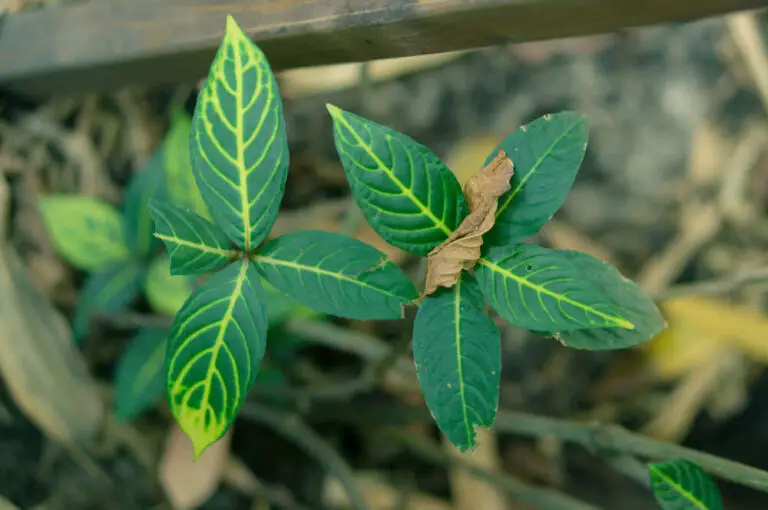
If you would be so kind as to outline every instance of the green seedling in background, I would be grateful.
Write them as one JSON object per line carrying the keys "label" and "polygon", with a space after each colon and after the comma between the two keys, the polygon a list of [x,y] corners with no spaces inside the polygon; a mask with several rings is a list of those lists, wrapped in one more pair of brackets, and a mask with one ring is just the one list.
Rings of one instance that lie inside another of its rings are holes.
{"label": "green seedling in background", "polygon": [[[190,208],[155,200],[151,207],[158,237],[167,245],[173,275],[212,274],[189,297],[174,318],[165,363],[168,404],[180,426],[192,440],[196,457],[224,434],[236,416],[257,375],[267,342],[267,299],[261,278],[283,293],[315,311],[344,318],[378,320],[403,318],[403,306],[417,304],[420,294],[405,274],[380,251],[356,239],[325,231],[298,231],[267,240],[281,203],[290,162],[281,96],[265,55],[228,16],[224,37],[196,103],[189,142],[192,173],[211,218],[206,219]],[[552,336],[567,346],[594,350],[624,348],[649,340],[665,325],[654,303],[608,264],[576,251],[553,250],[521,242],[540,229],[560,207],[584,157],[588,135],[586,119],[575,112],[545,116],[513,132],[499,145],[515,164],[509,191],[499,199],[494,227],[484,236],[483,251],[473,271],[464,271],[455,285],[430,294],[420,302],[413,333],[413,353],[421,387],[438,427],[461,451],[475,447],[477,427],[491,427],[497,410],[501,361],[499,332],[487,312],[486,301],[509,323]],[[337,149],[356,202],[375,231],[390,243],[410,253],[424,256],[445,241],[469,213],[468,202],[452,172],[427,148],[403,134],[330,105]]]}
{"label": "green seedling in background", "polygon": [[[74,335],[77,342],[88,335],[93,316],[97,314],[111,314],[127,309],[142,291],[152,309],[160,315],[173,316],[192,292],[197,277],[171,275],[171,262],[161,243],[154,235],[154,225],[149,210],[150,200],[164,198],[179,206],[193,210],[202,218],[209,217],[191,172],[189,157],[190,116],[179,109],[172,111],[171,128],[162,144],[151,156],[146,166],[135,174],[128,186],[122,211],[101,199],[83,196],[58,194],[43,196],[38,203],[42,218],[58,253],[74,266],[88,273],[74,316]],[[129,420],[156,403],[162,396],[165,387],[163,373],[168,328],[140,328],[128,345],[117,364],[115,372],[115,413],[118,419]],[[270,286],[266,286],[269,293],[269,325],[276,326],[296,312],[301,314],[301,306]]]}

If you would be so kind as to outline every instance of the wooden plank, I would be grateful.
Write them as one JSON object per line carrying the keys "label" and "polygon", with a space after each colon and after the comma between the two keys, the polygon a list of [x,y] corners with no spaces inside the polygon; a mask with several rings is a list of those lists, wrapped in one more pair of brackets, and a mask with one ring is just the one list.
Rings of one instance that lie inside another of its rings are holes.
{"label": "wooden plank", "polygon": [[276,70],[305,66],[442,52],[508,43],[608,32],[628,27],[666,22],[680,22],[746,9],[764,7],[765,0],[323,0],[87,0],[81,3],[7,15],[0,27],[0,86],[27,93],[88,92],[135,84],[150,85],[203,78],[223,32],[226,14],[232,14],[243,28],[259,42]]}

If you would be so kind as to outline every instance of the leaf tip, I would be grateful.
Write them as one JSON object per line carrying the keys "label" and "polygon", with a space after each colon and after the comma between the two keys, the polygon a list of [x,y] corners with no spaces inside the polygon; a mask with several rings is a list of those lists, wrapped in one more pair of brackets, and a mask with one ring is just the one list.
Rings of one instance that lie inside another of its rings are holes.
{"label": "leaf tip", "polygon": [[241,30],[239,26],[232,15],[228,14],[226,18],[225,36],[236,36],[240,34]]}
{"label": "leaf tip", "polygon": [[336,106],[330,103],[326,103],[326,108],[332,118],[336,118],[340,116],[341,116],[342,110]]}

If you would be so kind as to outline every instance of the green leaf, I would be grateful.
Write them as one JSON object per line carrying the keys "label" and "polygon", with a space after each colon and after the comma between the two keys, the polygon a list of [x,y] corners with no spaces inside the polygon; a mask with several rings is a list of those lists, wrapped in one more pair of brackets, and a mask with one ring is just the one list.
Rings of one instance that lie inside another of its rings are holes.
{"label": "green leaf", "polygon": [[311,316],[318,315],[319,313],[299,303],[299,302],[277,289],[265,279],[262,278],[261,283],[265,293],[268,322],[270,327],[278,325],[293,316]]}
{"label": "green leaf", "polygon": [[419,293],[405,274],[380,251],[364,242],[335,233],[323,231],[299,231],[286,234],[270,241],[263,246],[254,260],[259,271],[274,287],[301,303],[317,311],[341,317],[356,319],[397,319],[403,316],[403,305],[416,299]]}
{"label": "green leaf", "polygon": [[129,251],[124,241],[124,232],[121,216],[117,209],[103,200],[94,197],[73,195],[55,194],[41,197],[38,204],[43,222],[54,246],[58,253],[77,268],[88,271],[98,271],[120,262],[126,261],[129,257]]}
{"label": "green leaf", "polygon": [[174,204],[184,209],[189,209],[204,218],[210,219],[210,214],[195,181],[191,163],[190,146],[192,127],[192,117],[180,108],[174,108],[171,113],[171,127],[163,143],[163,165],[165,170],[168,199]]}
{"label": "green leaf", "polygon": [[715,483],[703,470],[693,463],[682,460],[674,460],[665,462],[648,464],[653,494],[663,510],[723,510],[723,503],[719,491]]}
{"label": "green leaf", "polygon": [[171,331],[166,359],[166,384],[170,408],[179,425],[192,441],[195,458],[223,435],[232,423],[255,379],[265,350],[267,325],[265,302],[258,272],[248,260],[242,260],[227,267],[214,274],[197,288],[176,315]]}
{"label": "green leaf", "polygon": [[170,271],[170,261],[167,255],[160,255],[150,264],[145,282],[146,297],[152,309],[161,314],[173,316],[181,307],[193,290],[196,278],[183,275],[173,275]]}
{"label": "green leaf", "polygon": [[156,246],[157,241],[153,235],[154,228],[148,205],[153,199],[164,195],[164,185],[162,159],[162,150],[156,150],[144,168],[134,175],[128,187],[124,203],[123,220],[126,243],[130,250],[142,259],[147,259]]}
{"label": "green leaf", "polygon": [[153,201],[150,205],[150,211],[155,223],[156,231],[154,235],[165,243],[170,255],[171,273],[176,275],[189,274],[199,274],[211,272],[225,265],[236,256],[236,252],[230,248],[229,241],[216,225],[189,210],[178,207],[164,201]]}
{"label": "green leaf", "polygon": [[327,108],[333,120],[335,144],[356,202],[370,225],[380,236],[391,244],[413,254],[426,255],[449,236],[468,213],[468,206],[460,185],[453,173],[427,148],[406,135],[328,104]]}
{"label": "green leaf", "polygon": [[225,35],[210,69],[207,80],[199,95],[193,119],[191,150],[191,161],[198,188],[216,223],[232,242],[246,251],[254,250],[268,234],[277,216],[286,181],[289,161],[289,153],[283,115],[283,108],[276,81],[264,54],[242,31],[232,17],[228,15]]}
{"label": "green leaf", "polygon": [[123,309],[128,306],[139,293],[142,276],[142,268],[134,263],[123,263],[102,271],[90,274],[85,280],[74,315],[73,326],[75,339],[79,341],[88,334],[91,320],[94,313],[112,313]]}
{"label": "green leaf", "polygon": [[490,427],[494,420],[498,405],[501,364],[501,355],[499,331],[487,314],[484,300],[476,281],[464,271],[458,281],[452,288],[442,288],[425,298],[420,307],[415,320],[413,332],[413,354],[419,382],[427,404],[439,428],[450,441],[462,451],[476,447],[476,427]]}
{"label": "green leaf", "polygon": [[521,328],[547,332],[599,327],[634,329],[633,323],[626,319],[607,294],[584,277],[576,266],[571,263],[568,258],[556,251],[531,244],[514,244],[508,246],[486,248],[476,267],[475,273],[484,296],[504,319]]}
{"label": "green leaf", "polygon": [[115,374],[115,410],[116,418],[121,421],[130,421],[146,409],[157,403],[160,399],[164,390],[164,383],[163,370],[168,330],[164,328],[142,328],[133,338],[117,363]]}
{"label": "green leaf", "polygon": [[583,277],[603,291],[617,307],[623,317],[634,324],[635,328],[631,330],[619,328],[600,328],[563,331],[554,336],[567,347],[591,350],[604,350],[625,348],[647,342],[665,328],[664,318],[652,299],[643,293],[635,283],[625,278],[611,265],[584,253],[571,250],[557,250],[560,254],[568,259],[570,263],[579,269]]}
{"label": "green leaf", "polygon": [[[486,242],[501,245],[524,239],[538,231],[560,208],[572,186],[585,154],[588,138],[588,125],[586,117],[580,113],[567,111],[541,117],[518,129],[506,137],[500,145],[513,162],[514,168],[510,191],[499,198],[495,226],[483,237]],[[497,150],[490,155],[486,164],[496,155]]]}

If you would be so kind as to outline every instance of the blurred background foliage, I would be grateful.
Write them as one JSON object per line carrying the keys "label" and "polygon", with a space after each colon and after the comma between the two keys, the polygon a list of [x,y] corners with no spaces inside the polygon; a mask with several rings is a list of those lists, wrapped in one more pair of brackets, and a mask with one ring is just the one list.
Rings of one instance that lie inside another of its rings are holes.
{"label": "blurred background foliage", "polygon": [[[669,327],[643,348],[613,352],[579,352],[497,321],[504,346],[500,409],[618,423],[632,430],[768,469],[768,299],[768,52],[765,14],[741,14],[685,24],[639,28],[606,35],[513,45],[439,55],[278,72],[292,154],[285,199],[273,236],[299,229],[325,229],[352,235],[381,249],[420,284],[425,267],[377,237],[354,206],[334,148],[326,101],[402,131],[433,149],[463,181],[480,166],[488,153],[508,132],[541,115],[571,108],[589,116],[590,140],[584,165],[564,206],[536,238],[544,246],[583,251],[610,262],[658,300]],[[58,194],[95,198],[128,215],[134,191],[160,175],[171,183],[165,192],[197,209],[201,205],[185,178],[188,154],[173,148],[184,138],[197,90],[195,82],[148,89],[129,89],[77,99],[52,97],[38,102],[0,93],[0,199],[3,236],[0,267],[0,494],[21,509],[155,509],[346,508],[352,483],[373,509],[459,510],[525,508],[493,485],[451,467],[452,449],[436,464],[370,425],[392,425],[415,441],[439,442],[435,427],[411,411],[424,409],[409,356],[412,309],[402,322],[358,322],[317,315],[269,289],[269,352],[255,387],[234,429],[193,465],[187,438],[174,427],[163,398],[162,353],[170,318],[183,301],[189,281],[168,276],[165,248],[156,244],[142,267],[143,283],[113,307],[99,293],[105,282],[73,265],[58,249],[38,205],[41,197]],[[487,471],[557,488],[600,508],[629,510],[655,508],[650,492],[588,451],[549,439],[524,439],[500,430],[483,432],[479,449],[467,458]],[[768,495],[719,482],[728,510],[766,508]]]}

